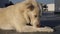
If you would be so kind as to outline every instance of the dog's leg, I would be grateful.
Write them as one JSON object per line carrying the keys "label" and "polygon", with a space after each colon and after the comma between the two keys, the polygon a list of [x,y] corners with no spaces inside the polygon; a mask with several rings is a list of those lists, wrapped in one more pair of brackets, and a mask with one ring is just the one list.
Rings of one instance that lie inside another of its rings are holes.
{"label": "dog's leg", "polygon": [[35,28],[32,26],[25,26],[24,28],[24,32],[54,32],[54,29],[53,29],[49,27],[47,27]]}
{"label": "dog's leg", "polygon": [[17,32],[52,32],[55,31],[51,28],[47,27],[38,28],[34,28],[31,26],[24,26],[20,27],[16,27],[17,29],[16,28]]}
{"label": "dog's leg", "polygon": [[35,28],[40,32],[54,32],[54,29],[53,29],[49,27],[41,27],[39,28]]}

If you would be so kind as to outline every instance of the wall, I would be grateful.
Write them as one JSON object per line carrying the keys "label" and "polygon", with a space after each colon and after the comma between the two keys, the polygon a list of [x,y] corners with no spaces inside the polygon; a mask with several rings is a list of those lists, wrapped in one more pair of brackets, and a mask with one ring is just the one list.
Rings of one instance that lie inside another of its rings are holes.
{"label": "wall", "polygon": [[0,0],[0,8],[5,7],[5,4],[10,2],[8,1],[10,0]]}

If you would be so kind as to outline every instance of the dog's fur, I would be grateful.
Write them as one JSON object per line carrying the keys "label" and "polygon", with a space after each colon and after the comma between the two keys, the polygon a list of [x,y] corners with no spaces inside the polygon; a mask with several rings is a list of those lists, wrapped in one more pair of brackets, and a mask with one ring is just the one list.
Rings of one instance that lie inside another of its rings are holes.
{"label": "dog's fur", "polygon": [[[19,32],[33,32],[38,31],[42,32],[40,31],[45,32],[53,32],[53,29],[49,28],[45,29],[47,28],[37,28],[37,25],[39,25],[40,21],[39,17],[40,19],[39,15],[40,17],[40,12],[39,8],[40,10],[38,3],[37,4],[36,0],[25,0],[25,1],[18,3],[14,5],[9,6],[5,8],[0,8],[0,29],[7,30],[13,30],[14,29]],[[29,26],[25,24],[29,24],[29,23],[33,26]]]}

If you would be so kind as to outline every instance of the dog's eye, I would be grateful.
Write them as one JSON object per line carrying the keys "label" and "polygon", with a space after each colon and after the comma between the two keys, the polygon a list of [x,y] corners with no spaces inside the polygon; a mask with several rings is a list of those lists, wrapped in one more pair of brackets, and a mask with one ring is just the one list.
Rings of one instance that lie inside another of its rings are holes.
{"label": "dog's eye", "polygon": [[32,4],[27,8],[30,9],[32,12],[34,10],[34,6]]}
{"label": "dog's eye", "polygon": [[33,15],[36,17],[37,17],[37,15]]}

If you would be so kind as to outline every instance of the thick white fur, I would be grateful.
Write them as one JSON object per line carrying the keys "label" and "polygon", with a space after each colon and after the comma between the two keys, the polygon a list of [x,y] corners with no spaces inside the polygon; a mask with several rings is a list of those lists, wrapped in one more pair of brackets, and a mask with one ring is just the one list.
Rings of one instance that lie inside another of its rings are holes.
{"label": "thick white fur", "polygon": [[[14,5],[9,6],[5,8],[0,8],[0,29],[6,30],[10,30],[14,29],[18,32],[37,32],[35,31],[44,32],[53,32],[54,30],[52,28],[48,27],[44,27],[40,28],[42,27],[38,28],[37,29],[37,24],[38,26],[40,21],[39,20],[40,16],[39,18],[39,8],[37,3],[36,0],[26,0],[20,3],[18,3]],[[34,10],[32,11],[26,7],[28,7],[32,4],[34,6]],[[31,23],[32,26],[25,25],[28,23]],[[34,16],[37,15],[37,17]],[[30,18],[30,19],[29,20],[29,18]]]}

